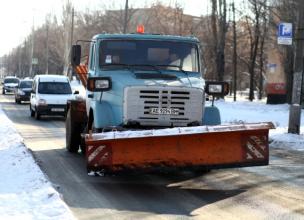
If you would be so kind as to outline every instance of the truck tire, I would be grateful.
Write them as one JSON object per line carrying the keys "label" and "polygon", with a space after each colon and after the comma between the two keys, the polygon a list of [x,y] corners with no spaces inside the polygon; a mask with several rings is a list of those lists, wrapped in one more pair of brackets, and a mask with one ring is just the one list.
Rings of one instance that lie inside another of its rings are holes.
{"label": "truck tire", "polygon": [[82,126],[77,123],[74,122],[71,117],[71,111],[69,108],[66,118],[66,148],[69,152],[73,153],[77,153],[78,152],[81,139],[81,128]]}

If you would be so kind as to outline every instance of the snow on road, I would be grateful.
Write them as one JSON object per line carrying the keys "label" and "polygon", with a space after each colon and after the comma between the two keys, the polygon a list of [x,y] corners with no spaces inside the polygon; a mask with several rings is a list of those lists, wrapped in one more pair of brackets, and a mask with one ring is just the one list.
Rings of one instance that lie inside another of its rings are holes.
{"label": "snow on road", "polygon": [[15,129],[13,124],[0,109],[0,164],[0,219],[21,219],[25,220],[32,219],[57,219],[74,219],[74,218],[70,211],[57,192],[46,178],[34,160],[30,152],[23,144],[23,140]]}
{"label": "snow on road", "polygon": [[[72,219],[74,218],[70,211],[50,183],[43,174],[35,162],[32,156],[24,145],[22,139],[15,129],[13,125],[0,108],[0,160],[1,164],[0,169],[0,219]],[[289,105],[267,105],[263,102],[251,102],[241,101],[237,102],[221,101],[217,101],[216,106],[220,109],[223,123],[258,122],[272,122],[278,127],[270,132],[271,146],[282,146],[297,150],[304,150],[304,112],[302,109],[301,131],[301,135],[297,135],[287,134],[289,110]]]}
{"label": "snow on road", "polygon": [[236,102],[226,101],[221,100],[217,101],[215,105],[220,109],[222,122],[225,123],[255,122],[265,122],[272,121],[276,127],[276,129],[270,131],[270,139],[272,142],[270,146],[277,146],[275,147],[284,146],[286,149],[286,146],[294,150],[300,150],[304,151],[304,110],[302,110],[301,115],[301,135],[289,134],[287,133],[288,129],[289,109],[289,104],[271,105],[266,105],[265,102],[256,102],[240,101]]}

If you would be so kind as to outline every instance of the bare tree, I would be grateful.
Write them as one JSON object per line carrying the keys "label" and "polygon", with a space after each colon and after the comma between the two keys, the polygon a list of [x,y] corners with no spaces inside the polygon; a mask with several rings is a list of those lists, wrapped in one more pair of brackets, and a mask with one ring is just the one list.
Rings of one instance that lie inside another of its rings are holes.
{"label": "bare tree", "polygon": [[[263,26],[263,20],[265,18],[266,14],[266,10],[267,0],[251,0],[249,1],[254,17],[252,18],[246,15],[245,17],[249,40],[249,49],[250,47],[248,64],[249,82],[249,99],[251,102],[254,98],[254,91],[257,84],[255,82],[255,70],[257,66],[257,60],[258,52],[261,40],[261,39],[265,37],[262,35],[263,31],[261,30]],[[263,58],[259,61],[263,62]],[[264,65],[261,62],[260,65]],[[264,20],[265,23],[267,21],[265,20]],[[264,46],[264,41],[263,44],[263,48]]]}
{"label": "bare tree", "polygon": [[223,81],[224,80],[225,68],[225,47],[226,43],[227,23],[227,7],[226,0],[211,0],[212,6],[211,22],[213,38],[214,38],[214,50],[216,54],[216,63],[217,77],[219,81]]}

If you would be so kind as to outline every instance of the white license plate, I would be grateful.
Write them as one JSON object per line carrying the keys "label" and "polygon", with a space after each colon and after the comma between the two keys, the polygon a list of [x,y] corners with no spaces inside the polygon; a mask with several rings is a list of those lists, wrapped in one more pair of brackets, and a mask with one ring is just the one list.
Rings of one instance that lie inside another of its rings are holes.
{"label": "white license plate", "polygon": [[150,110],[150,114],[163,115],[178,115],[179,113],[178,109],[164,108],[151,108]]}
{"label": "white license plate", "polygon": [[64,112],[64,108],[52,108],[51,111],[56,112]]}

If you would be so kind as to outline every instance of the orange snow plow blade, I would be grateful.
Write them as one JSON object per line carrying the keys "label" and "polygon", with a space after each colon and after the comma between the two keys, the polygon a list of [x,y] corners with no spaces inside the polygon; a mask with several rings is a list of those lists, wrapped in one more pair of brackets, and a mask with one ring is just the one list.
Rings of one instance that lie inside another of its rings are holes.
{"label": "orange snow plow blade", "polygon": [[153,130],[117,132],[100,133],[96,134],[86,135],[86,153],[87,167],[88,171],[94,171],[115,172],[125,170],[149,170],[167,168],[196,168],[200,167],[213,168],[237,167],[267,165],[269,161],[269,154],[268,139],[269,129],[275,128],[272,123],[254,123],[252,124],[211,126],[207,126]]}

